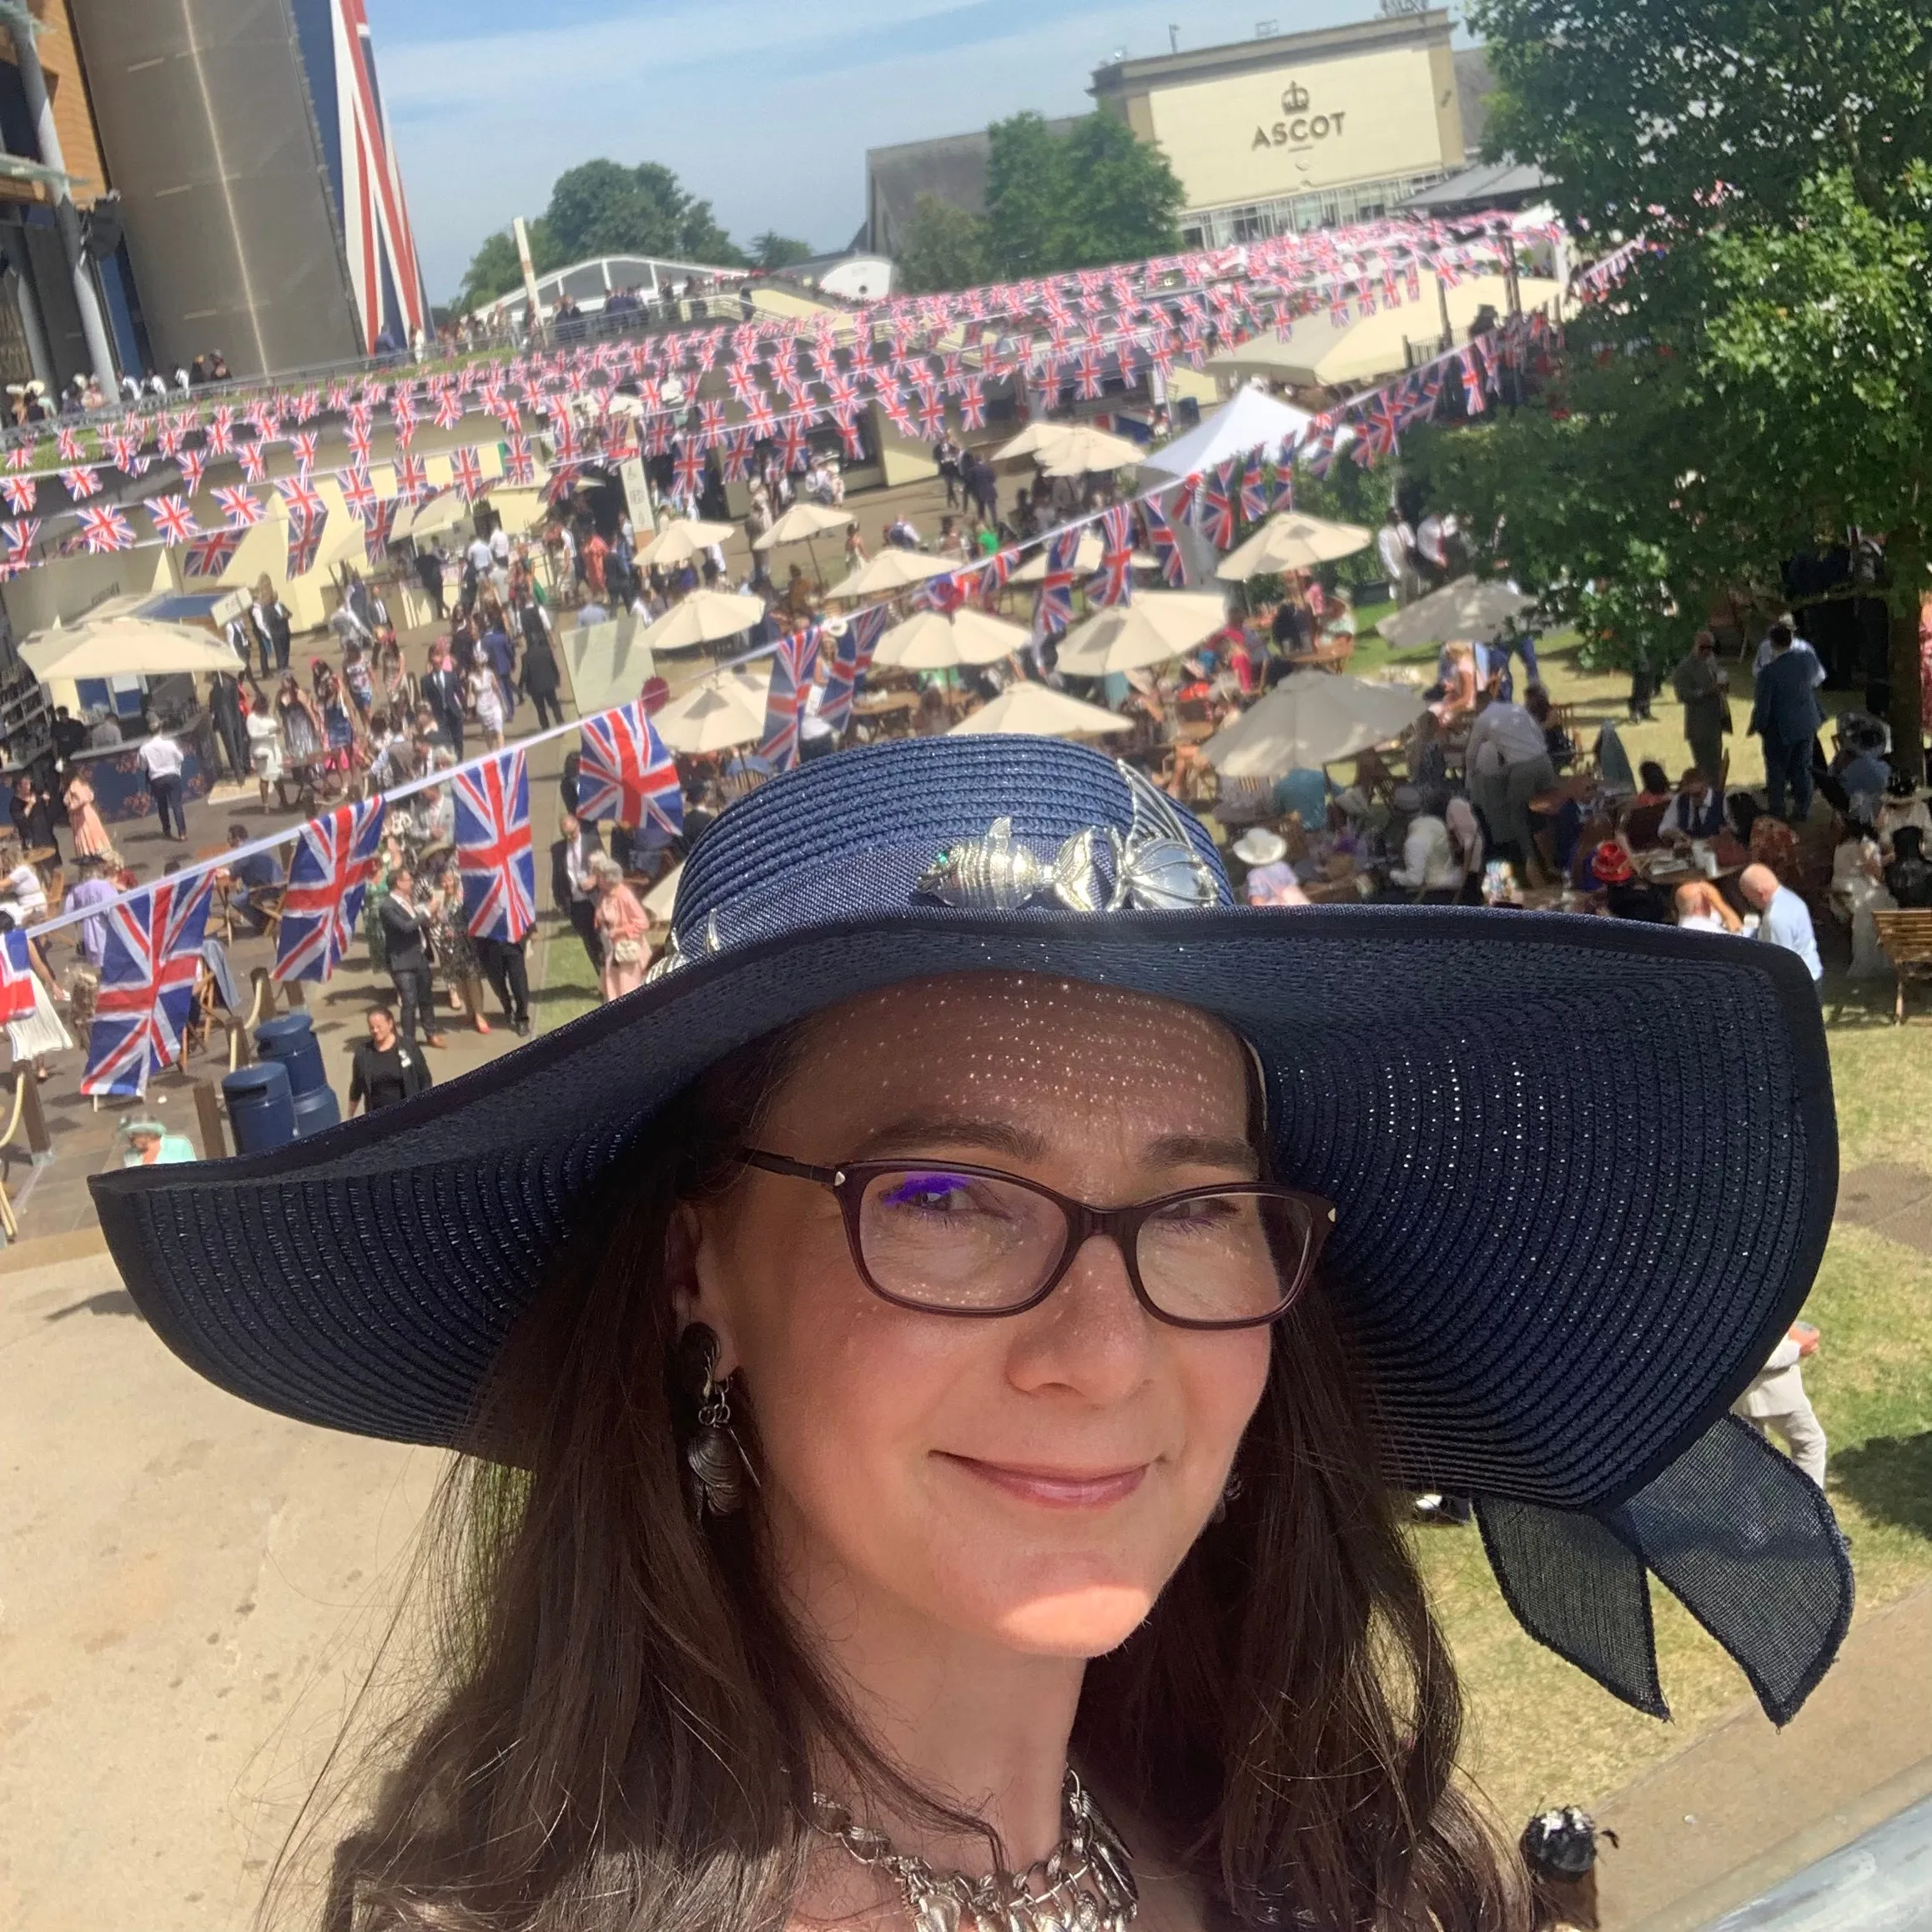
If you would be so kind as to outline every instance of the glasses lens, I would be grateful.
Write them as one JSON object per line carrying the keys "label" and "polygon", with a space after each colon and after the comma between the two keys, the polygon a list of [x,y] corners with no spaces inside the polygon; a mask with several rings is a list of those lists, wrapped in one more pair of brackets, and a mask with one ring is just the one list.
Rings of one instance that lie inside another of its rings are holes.
{"label": "glasses lens", "polygon": [[1157,1309],[1176,1320],[1194,1322],[1233,1322],[1266,1319],[1281,1311],[1303,1285],[1313,1250],[1314,1215],[1307,1202],[1265,1192],[1192,1195],[1174,1201],[1140,1225],[1137,1261],[1143,1286]]}
{"label": "glasses lens", "polygon": [[868,1184],[860,1206],[860,1247],[866,1270],[878,1288],[898,1299],[939,1310],[987,1313],[1025,1303],[1052,1273],[1067,1240],[1065,1217],[1053,1201],[1014,1182],[923,1166],[882,1172]]}

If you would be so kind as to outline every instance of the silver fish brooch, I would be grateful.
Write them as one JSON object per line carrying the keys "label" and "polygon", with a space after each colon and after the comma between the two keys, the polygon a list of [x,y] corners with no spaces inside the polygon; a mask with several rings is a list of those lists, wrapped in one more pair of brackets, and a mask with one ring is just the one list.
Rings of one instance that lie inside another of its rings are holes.
{"label": "silver fish brooch", "polygon": [[1010,818],[996,819],[985,836],[954,843],[937,857],[918,881],[918,891],[955,908],[1012,912],[1048,897],[1069,911],[1098,912],[1103,903],[1095,850],[1099,833],[1091,828],[1066,840],[1051,860],[1044,862],[1014,839]]}

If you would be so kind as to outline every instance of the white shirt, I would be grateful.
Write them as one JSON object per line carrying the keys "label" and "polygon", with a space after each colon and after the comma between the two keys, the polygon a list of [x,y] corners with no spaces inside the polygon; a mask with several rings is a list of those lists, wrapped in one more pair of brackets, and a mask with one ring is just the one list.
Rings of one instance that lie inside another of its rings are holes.
{"label": "white shirt", "polygon": [[572,899],[586,900],[595,898],[595,887],[589,868],[590,859],[601,851],[588,833],[581,829],[576,838],[565,841],[565,865]]}
{"label": "white shirt", "polygon": [[1417,529],[1417,546],[1421,555],[1432,564],[1440,566],[1446,563],[1446,549],[1444,541],[1444,524],[1441,517],[1432,512],[1423,517]]}
{"label": "white shirt", "polygon": [[480,536],[472,541],[466,551],[467,560],[480,575],[487,572],[491,567],[493,557],[491,544]]}
{"label": "white shirt", "polygon": [[[1802,652],[1810,658],[1811,684],[1814,689],[1824,684],[1826,673],[1811,643],[1804,638],[1794,635],[1790,648],[1794,653]],[[1768,634],[1760,642],[1753,660],[1753,676],[1761,675],[1774,653]]]}
{"label": "white shirt", "polygon": [[1400,526],[1386,523],[1377,536],[1377,551],[1385,572],[1392,579],[1398,577],[1407,569],[1409,562],[1408,548]]}
{"label": "white shirt", "polygon": [[171,737],[161,736],[148,740],[139,750],[138,759],[149,779],[178,776],[184,767],[184,757],[179,747]]}
{"label": "white shirt", "polygon": [[499,525],[489,541],[490,551],[496,562],[505,565],[508,563],[511,553],[510,540],[505,529]]}
{"label": "white shirt", "polygon": [[24,862],[9,874],[8,886],[15,906],[23,921],[30,920],[47,913],[48,904],[44,888],[33,865]]}
{"label": "white shirt", "polygon": [[1390,878],[1396,883],[1414,890],[1452,890],[1461,887],[1464,869],[1452,843],[1445,821],[1425,813],[1411,821],[1405,840],[1402,864],[1391,870]]}
{"label": "white shirt", "polygon": [[1472,728],[1465,755],[1468,770],[1493,776],[1514,765],[1547,756],[1547,746],[1541,726],[1521,705],[1497,700],[1481,712]]}
{"label": "white shirt", "polygon": [[1788,888],[1782,885],[1762,914],[1757,939],[1779,946],[1797,954],[1804,961],[1814,982],[1823,980],[1823,968],[1809,911],[1802,898]]}

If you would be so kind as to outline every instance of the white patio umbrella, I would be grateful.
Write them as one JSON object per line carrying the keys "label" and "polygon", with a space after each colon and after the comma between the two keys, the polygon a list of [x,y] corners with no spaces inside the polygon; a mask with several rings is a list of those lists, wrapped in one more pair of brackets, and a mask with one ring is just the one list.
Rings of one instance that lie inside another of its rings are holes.
{"label": "white patio umbrella", "polygon": [[1533,607],[1536,600],[1507,581],[1482,581],[1467,575],[1379,621],[1376,628],[1384,639],[1399,650],[1457,640],[1489,641],[1512,619]]}
{"label": "white patio umbrella", "polygon": [[669,923],[672,918],[678,884],[684,868],[682,863],[668,872],[646,895],[642,903],[647,913],[656,923]]}
{"label": "white patio umbrella", "polygon": [[946,575],[959,566],[953,561],[890,545],[825,594],[833,600],[880,596],[904,591],[937,576]]}
{"label": "white patio umbrella", "polygon": [[665,746],[674,752],[689,754],[721,751],[761,741],[764,734],[771,668],[769,662],[712,673],[653,713],[652,721]]}
{"label": "white patio umbrella", "polygon": [[999,733],[1045,737],[1095,736],[1132,731],[1132,722],[1114,712],[1073,698],[1046,686],[1028,681],[1013,687],[951,728],[948,735]]}
{"label": "white patio umbrella", "polygon": [[739,635],[760,621],[767,610],[762,599],[754,596],[700,589],[689,594],[649,626],[637,641],[651,652],[689,649]]}
{"label": "white patio umbrella", "polygon": [[1029,457],[1036,458],[1046,456],[1073,431],[1074,424],[1035,420],[993,453],[992,461],[1001,462]]}
{"label": "white patio umbrella", "polygon": [[1275,779],[1296,769],[1316,769],[1397,738],[1414,722],[1424,707],[1419,693],[1405,688],[1371,684],[1361,679],[1311,671],[1294,673],[1203,745],[1204,757],[1225,777]]}
{"label": "white patio umbrella", "polygon": [[808,502],[798,502],[785,511],[766,533],[753,541],[752,549],[764,551],[787,544],[802,541],[809,543],[813,537],[849,528],[856,520],[848,513]]}
{"label": "white patio umbrella", "polygon": [[1303,571],[1357,553],[1372,543],[1373,535],[1368,529],[1286,511],[1271,517],[1217,567],[1216,576],[1225,581],[1245,581],[1254,576],[1287,571]]}
{"label": "white patio umbrella", "polygon": [[1226,606],[1220,595],[1170,591],[1139,593],[1130,604],[1105,607],[1069,632],[1059,648],[1056,661],[1061,672],[1093,677],[1139,669],[1170,662],[1226,625]]}
{"label": "white patio umbrella", "polygon": [[877,668],[927,670],[989,664],[1007,658],[1030,641],[1027,629],[993,617],[969,606],[949,616],[936,611],[922,611],[885,632],[881,637],[873,662]]}
{"label": "white patio umbrella", "polygon": [[[1075,560],[1076,574],[1089,576],[1099,570],[1104,546],[1098,532],[1089,529],[1082,533]],[[1044,581],[1046,569],[1046,554],[1043,549],[1026,563],[1014,571],[1008,580],[1011,584],[1037,584]],[[1138,550],[1132,554],[1131,566],[1135,571],[1150,571],[1160,569],[1159,559]]]}
{"label": "white patio umbrella", "polygon": [[1092,473],[1105,473],[1138,465],[1145,453],[1140,444],[1085,425],[1069,425],[1069,434],[1045,451],[1043,466],[1046,474],[1054,476],[1077,476]]}
{"label": "white patio umbrella", "polygon": [[689,520],[677,520],[668,522],[638,554],[639,565],[668,568],[681,566],[703,554],[712,545],[723,543],[736,533],[736,526],[727,523]]}
{"label": "white patio umbrella", "polygon": [[39,682],[108,679],[118,677],[150,677],[237,671],[242,662],[225,639],[197,627],[133,616],[123,616],[68,627],[57,626],[26,642],[19,656]]}

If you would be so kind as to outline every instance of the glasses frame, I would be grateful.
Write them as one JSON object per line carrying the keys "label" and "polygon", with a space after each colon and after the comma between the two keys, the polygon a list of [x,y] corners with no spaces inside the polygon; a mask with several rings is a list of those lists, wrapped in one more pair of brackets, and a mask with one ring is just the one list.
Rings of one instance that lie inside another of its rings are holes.
{"label": "glasses frame", "polygon": [[[743,1165],[781,1176],[805,1180],[829,1189],[839,1200],[852,1261],[865,1286],[882,1300],[910,1311],[972,1320],[1003,1318],[1027,1313],[1044,1302],[1061,1284],[1081,1248],[1097,1234],[1110,1239],[1120,1254],[1135,1298],[1150,1316],[1168,1326],[1188,1331],[1220,1332],[1270,1326],[1288,1314],[1308,1285],[1336,1218],[1335,1205],[1319,1195],[1262,1182],[1232,1182],[1187,1189],[1115,1208],[1099,1208],[1008,1170],[947,1160],[910,1158],[844,1163],[834,1168],[816,1165],[761,1150],[742,1147],[736,1156]],[[918,1171],[921,1168],[1012,1184],[1050,1201],[1062,1211],[1068,1234],[1061,1255],[1042,1286],[1020,1303],[990,1309],[938,1306],[906,1298],[883,1287],[873,1277],[864,1259],[860,1228],[865,1189],[880,1175]],[[1223,1321],[1193,1320],[1169,1314],[1154,1301],[1141,1279],[1138,1255],[1139,1230],[1154,1215],[1180,1201],[1230,1195],[1259,1195],[1299,1203],[1312,1210],[1309,1244],[1300,1275],[1275,1308],[1265,1314]]]}

